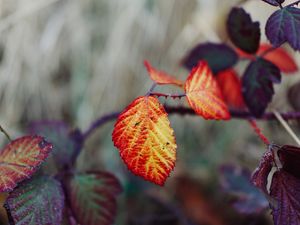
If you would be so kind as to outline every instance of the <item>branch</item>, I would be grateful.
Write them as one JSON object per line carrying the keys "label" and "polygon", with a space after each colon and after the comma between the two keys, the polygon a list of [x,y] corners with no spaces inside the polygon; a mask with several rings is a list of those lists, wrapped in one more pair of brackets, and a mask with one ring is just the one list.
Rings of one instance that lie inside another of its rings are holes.
{"label": "branch", "polygon": [[[83,141],[87,139],[94,131],[103,125],[118,118],[118,117],[121,112],[114,112],[105,115],[99,118],[94,122],[93,122],[87,130],[82,134],[83,136]],[[272,112],[266,113],[261,116],[262,117],[256,118],[249,112],[245,111],[231,110],[230,112],[232,119],[238,119],[247,120],[251,119],[262,120],[276,120],[276,115]],[[165,108],[166,112],[170,114],[189,115],[195,116],[196,114],[193,109],[185,107],[179,107],[167,106],[166,104]],[[294,111],[292,112],[280,113],[281,116],[286,120],[291,120],[300,119],[300,111]]]}

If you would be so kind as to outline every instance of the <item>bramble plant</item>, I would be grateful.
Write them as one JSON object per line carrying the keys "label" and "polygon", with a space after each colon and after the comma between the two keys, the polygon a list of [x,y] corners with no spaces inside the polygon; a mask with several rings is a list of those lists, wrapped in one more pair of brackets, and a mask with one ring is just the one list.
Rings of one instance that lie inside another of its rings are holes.
{"label": "bramble plant", "polygon": [[[225,166],[221,168],[222,179],[221,184],[225,192],[233,195],[239,193],[233,206],[242,213],[254,213],[263,211],[270,205],[275,225],[300,225],[300,147],[272,144],[262,133],[254,120],[259,119],[267,120],[278,119],[298,142],[294,134],[286,124],[285,120],[300,118],[300,112],[265,112],[274,94],[274,85],[281,82],[281,73],[288,74],[298,72],[298,67],[293,57],[281,46],[286,43],[295,51],[300,51],[300,10],[297,6],[300,0],[284,6],[285,0],[262,0],[276,9],[267,21],[265,31],[270,44],[261,42],[261,31],[259,22],[255,22],[243,8],[233,7],[229,13],[226,25],[231,44],[219,43],[200,43],[187,54],[181,64],[191,71],[184,82],[164,72],[156,69],[146,60],[144,64],[154,84],[144,96],[137,97],[123,112],[115,112],[101,117],[91,124],[90,128],[83,132],[78,129],[73,130],[66,123],[57,121],[47,121],[35,122],[30,125],[29,135],[12,141],[0,152],[0,192],[9,192],[5,204],[10,224],[22,225],[29,224],[62,224],[64,219],[70,224],[93,225],[108,225],[113,224],[117,208],[116,198],[122,189],[119,181],[114,175],[104,171],[92,171],[84,172],[76,170],[76,160],[81,152],[85,142],[94,131],[110,120],[117,119],[112,135],[112,140],[125,164],[132,173],[156,184],[163,186],[175,166],[177,144],[168,117],[168,113],[197,115],[207,120],[229,120],[235,118],[248,120],[251,127],[267,147],[258,167],[252,175],[243,170],[238,170],[232,166]],[[190,108],[164,105],[160,103],[159,97],[178,99],[186,98]],[[37,170],[51,153],[56,166],[56,171],[51,173],[45,169]],[[154,91],[157,85],[172,85],[178,87],[178,94],[167,94]],[[234,68],[237,63],[245,60],[250,61],[241,78]],[[291,100],[300,95],[299,83],[288,93]],[[300,108],[299,103],[291,102],[296,109]],[[6,132],[1,127],[1,130],[10,139]]]}

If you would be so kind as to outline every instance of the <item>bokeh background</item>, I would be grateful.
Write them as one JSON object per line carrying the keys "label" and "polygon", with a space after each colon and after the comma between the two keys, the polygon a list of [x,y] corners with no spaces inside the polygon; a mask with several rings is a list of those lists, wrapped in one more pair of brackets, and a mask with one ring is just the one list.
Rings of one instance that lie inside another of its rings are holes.
{"label": "bokeh background", "polygon": [[[224,25],[228,12],[232,6],[241,5],[250,13],[254,20],[259,20],[263,31],[266,20],[275,9],[259,0],[108,0],[0,0],[0,123],[13,138],[24,134],[29,123],[36,120],[63,120],[83,130],[87,129],[94,120],[106,113],[121,110],[137,96],[145,94],[152,84],[143,65],[143,60],[148,59],[155,67],[165,70],[183,80],[187,77],[188,71],[180,66],[180,61],[191,48],[201,42],[229,42]],[[265,150],[263,145],[254,134],[246,121],[234,120],[227,122],[208,122],[198,117],[171,115],[171,123],[174,128],[178,145],[178,158],[175,169],[164,188],[155,186],[131,175],[126,169],[111,141],[111,133],[114,123],[108,123],[90,137],[78,161],[78,170],[85,170],[101,168],[112,172],[118,176],[124,187],[124,193],[119,200],[119,208],[116,224],[148,225],[153,224],[193,224],[197,225],[246,224],[270,224],[269,212],[258,216],[250,216],[240,215],[231,208],[227,197],[223,195],[218,183],[219,165],[226,163],[234,163],[253,170],[257,165],[260,157]],[[278,88],[270,109],[290,110],[286,95],[288,88],[300,79],[300,73],[283,78],[283,84]],[[277,122],[259,123],[268,137],[278,144],[294,144],[292,140]],[[164,88],[163,90],[176,93],[181,90]],[[246,66],[242,64],[236,68],[241,71]],[[174,104],[174,100],[167,100],[167,104]],[[185,100],[180,100],[178,104],[185,105]],[[299,64],[299,54],[295,54],[296,59]],[[2,146],[6,139],[2,136],[1,140]],[[264,34],[261,40],[266,41]],[[296,125],[291,126],[297,131]]]}

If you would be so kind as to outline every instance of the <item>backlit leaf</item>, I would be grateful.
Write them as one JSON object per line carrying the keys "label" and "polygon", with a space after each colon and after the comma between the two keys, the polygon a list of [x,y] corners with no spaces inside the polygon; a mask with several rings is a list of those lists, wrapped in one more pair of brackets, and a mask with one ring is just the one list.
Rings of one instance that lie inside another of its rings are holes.
{"label": "backlit leaf", "polygon": [[300,9],[290,6],[279,10],[275,11],[270,17],[267,22],[266,27],[266,35],[274,47],[278,47],[287,41],[294,50],[300,50]]}
{"label": "backlit leaf", "polygon": [[199,61],[204,60],[208,63],[210,67],[214,74],[232,67],[237,63],[238,59],[238,57],[235,51],[228,46],[224,44],[206,43],[202,44],[200,44],[193,48],[183,60],[183,64],[187,69],[191,70],[196,66],[198,65]]}
{"label": "backlit leaf", "polygon": [[8,212],[11,216],[13,220],[15,225],[57,225],[61,224],[64,205],[64,194],[60,182],[50,177],[42,176],[44,177],[38,177],[33,179],[28,182],[22,184],[12,192],[9,195],[6,201],[5,206]]}
{"label": "backlit leaf", "polygon": [[278,6],[284,2],[286,0],[263,0],[263,1],[268,3],[274,6]]}
{"label": "backlit leaf", "polygon": [[[271,62],[277,66],[282,72],[287,73],[293,73],[297,71],[298,71],[298,67],[295,61],[291,55],[283,48],[278,48],[269,52],[263,56],[263,58]],[[259,49],[257,53],[259,55],[263,53],[272,48],[272,46],[268,44],[262,44]]]}
{"label": "backlit leaf", "polygon": [[[293,58],[284,48],[280,47],[276,48],[277,49],[272,49],[273,47],[269,44],[263,43],[265,44],[261,44],[257,52],[256,51],[256,55],[260,56],[265,59],[271,62],[279,68],[282,72],[287,73],[294,73],[298,71],[298,67],[294,59]],[[243,58],[246,58],[251,60],[255,60],[255,55],[252,55],[244,52],[238,49],[236,51],[239,56]],[[265,52],[269,50],[271,50],[269,52],[265,53]]]}
{"label": "backlit leaf", "polygon": [[53,155],[58,166],[61,167],[72,164],[74,162],[78,155],[82,146],[82,141],[80,137],[76,138],[76,132],[80,131],[73,131],[68,125],[63,122],[59,121],[39,121],[31,124],[30,128],[30,132],[34,134],[42,135],[53,144]]}
{"label": "backlit leaf", "polygon": [[171,84],[181,87],[185,86],[183,85],[185,84],[181,81],[166,73],[162,71],[159,71],[153,67],[152,66],[148,61],[145,61],[144,64],[147,69],[148,72],[150,77],[155,83],[163,85],[166,84]]}
{"label": "backlit leaf", "polygon": [[245,105],[242,94],[242,87],[240,79],[237,74],[233,69],[229,69],[224,71],[217,74],[216,77],[218,83],[225,101],[229,107],[238,108],[243,108],[246,106]]}
{"label": "backlit leaf", "polygon": [[244,98],[245,102],[249,109],[251,113],[257,117],[260,117],[264,112],[268,105],[271,101],[274,93],[273,83],[280,83],[281,77],[280,70],[272,63],[261,58],[258,58],[257,60],[250,63],[245,72],[242,79],[243,93]]}
{"label": "backlit leaf", "polygon": [[53,146],[50,143],[46,142],[44,138],[37,136],[24,136],[13,141],[6,146],[0,153],[0,192],[10,191],[20,182],[31,177],[35,172],[41,164],[47,157]]}
{"label": "backlit leaf", "polygon": [[121,186],[119,182],[112,174],[104,172],[91,172],[84,174],[76,174],[70,181],[68,188],[69,199],[72,211],[76,220],[78,224],[85,225],[109,225],[113,224],[116,213],[117,206],[116,201],[116,197],[121,191]]}
{"label": "backlit leaf", "polygon": [[231,165],[226,165],[221,167],[220,174],[221,172],[221,184],[223,191],[235,197],[233,204],[233,206],[238,212],[247,214],[260,213],[265,210],[269,206],[268,202],[263,193],[250,182],[250,172],[246,169]]}
{"label": "backlit leaf", "polygon": [[136,99],[121,113],[115,125],[112,137],[114,144],[119,150],[122,158],[130,171],[137,175],[142,177],[147,180],[162,186],[174,167],[176,158],[176,144],[172,129],[166,113],[163,107],[156,98],[152,97],[144,96]]}
{"label": "backlit leaf", "polygon": [[227,30],[230,38],[233,43],[239,48],[248,53],[255,53],[257,50],[259,46],[260,40],[260,29],[259,22],[253,22],[250,16],[244,9],[235,7],[233,7],[228,17],[227,24]]}
{"label": "backlit leaf", "polygon": [[187,79],[185,85],[185,89],[186,95],[188,102],[197,114],[201,116],[205,119],[225,120],[230,119],[230,115],[227,107],[224,101],[219,87],[217,81],[213,75],[208,65],[205,61],[200,61],[198,66],[193,69]]}

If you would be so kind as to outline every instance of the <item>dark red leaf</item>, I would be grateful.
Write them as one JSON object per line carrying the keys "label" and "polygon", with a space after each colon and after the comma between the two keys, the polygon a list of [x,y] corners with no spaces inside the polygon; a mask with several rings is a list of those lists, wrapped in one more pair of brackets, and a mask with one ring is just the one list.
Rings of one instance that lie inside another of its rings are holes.
{"label": "dark red leaf", "polygon": [[276,171],[273,176],[270,191],[270,195],[274,200],[270,202],[270,206],[272,210],[273,219],[275,225],[300,225],[300,180],[295,177],[284,170]]}
{"label": "dark red leaf", "polygon": [[196,66],[198,65],[199,61],[204,60],[208,63],[211,69],[215,74],[219,72],[227,69],[232,67],[237,63],[238,59],[238,57],[235,51],[228,46],[224,44],[206,43],[198,45],[190,51],[183,61],[183,65],[190,70],[191,70]]}
{"label": "dark red leaf", "polygon": [[232,42],[239,48],[248,53],[255,53],[258,49],[260,41],[260,29],[259,22],[253,22],[249,14],[243,9],[234,7],[231,11],[228,18],[227,23],[227,28],[228,34]]}
{"label": "dark red leaf", "polygon": [[269,39],[273,46],[277,47],[281,45],[287,41],[294,50],[300,50],[300,9],[295,7],[289,6],[274,12],[270,17],[267,22],[266,27],[266,35],[268,39]]}
{"label": "dark red leaf", "polygon": [[272,165],[274,160],[272,150],[272,146],[270,146],[268,150],[265,152],[260,161],[260,163],[259,165],[253,173],[251,179],[251,180],[254,185],[259,188],[267,194],[268,193],[267,189],[268,177],[269,174],[272,169],[273,165]]}
{"label": "dark red leaf", "polygon": [[271,101],[274,93],[273,83],[280,83],[281,77],[280,71],[277,66],[268,61],[261,58],[258,59],[250,63],[245,72],[242,79],[243,93],[244,98],[245,102],[249,109],[251,113],[257,117],[260,117],[264,112],[268,105]]}
{"label": "dark red leaf", "polygon": [[286,145],[280,148],[277,153],[281,163],[282,169],[291,174],[297,178],[300,179],[300,148],[298,147]]}

